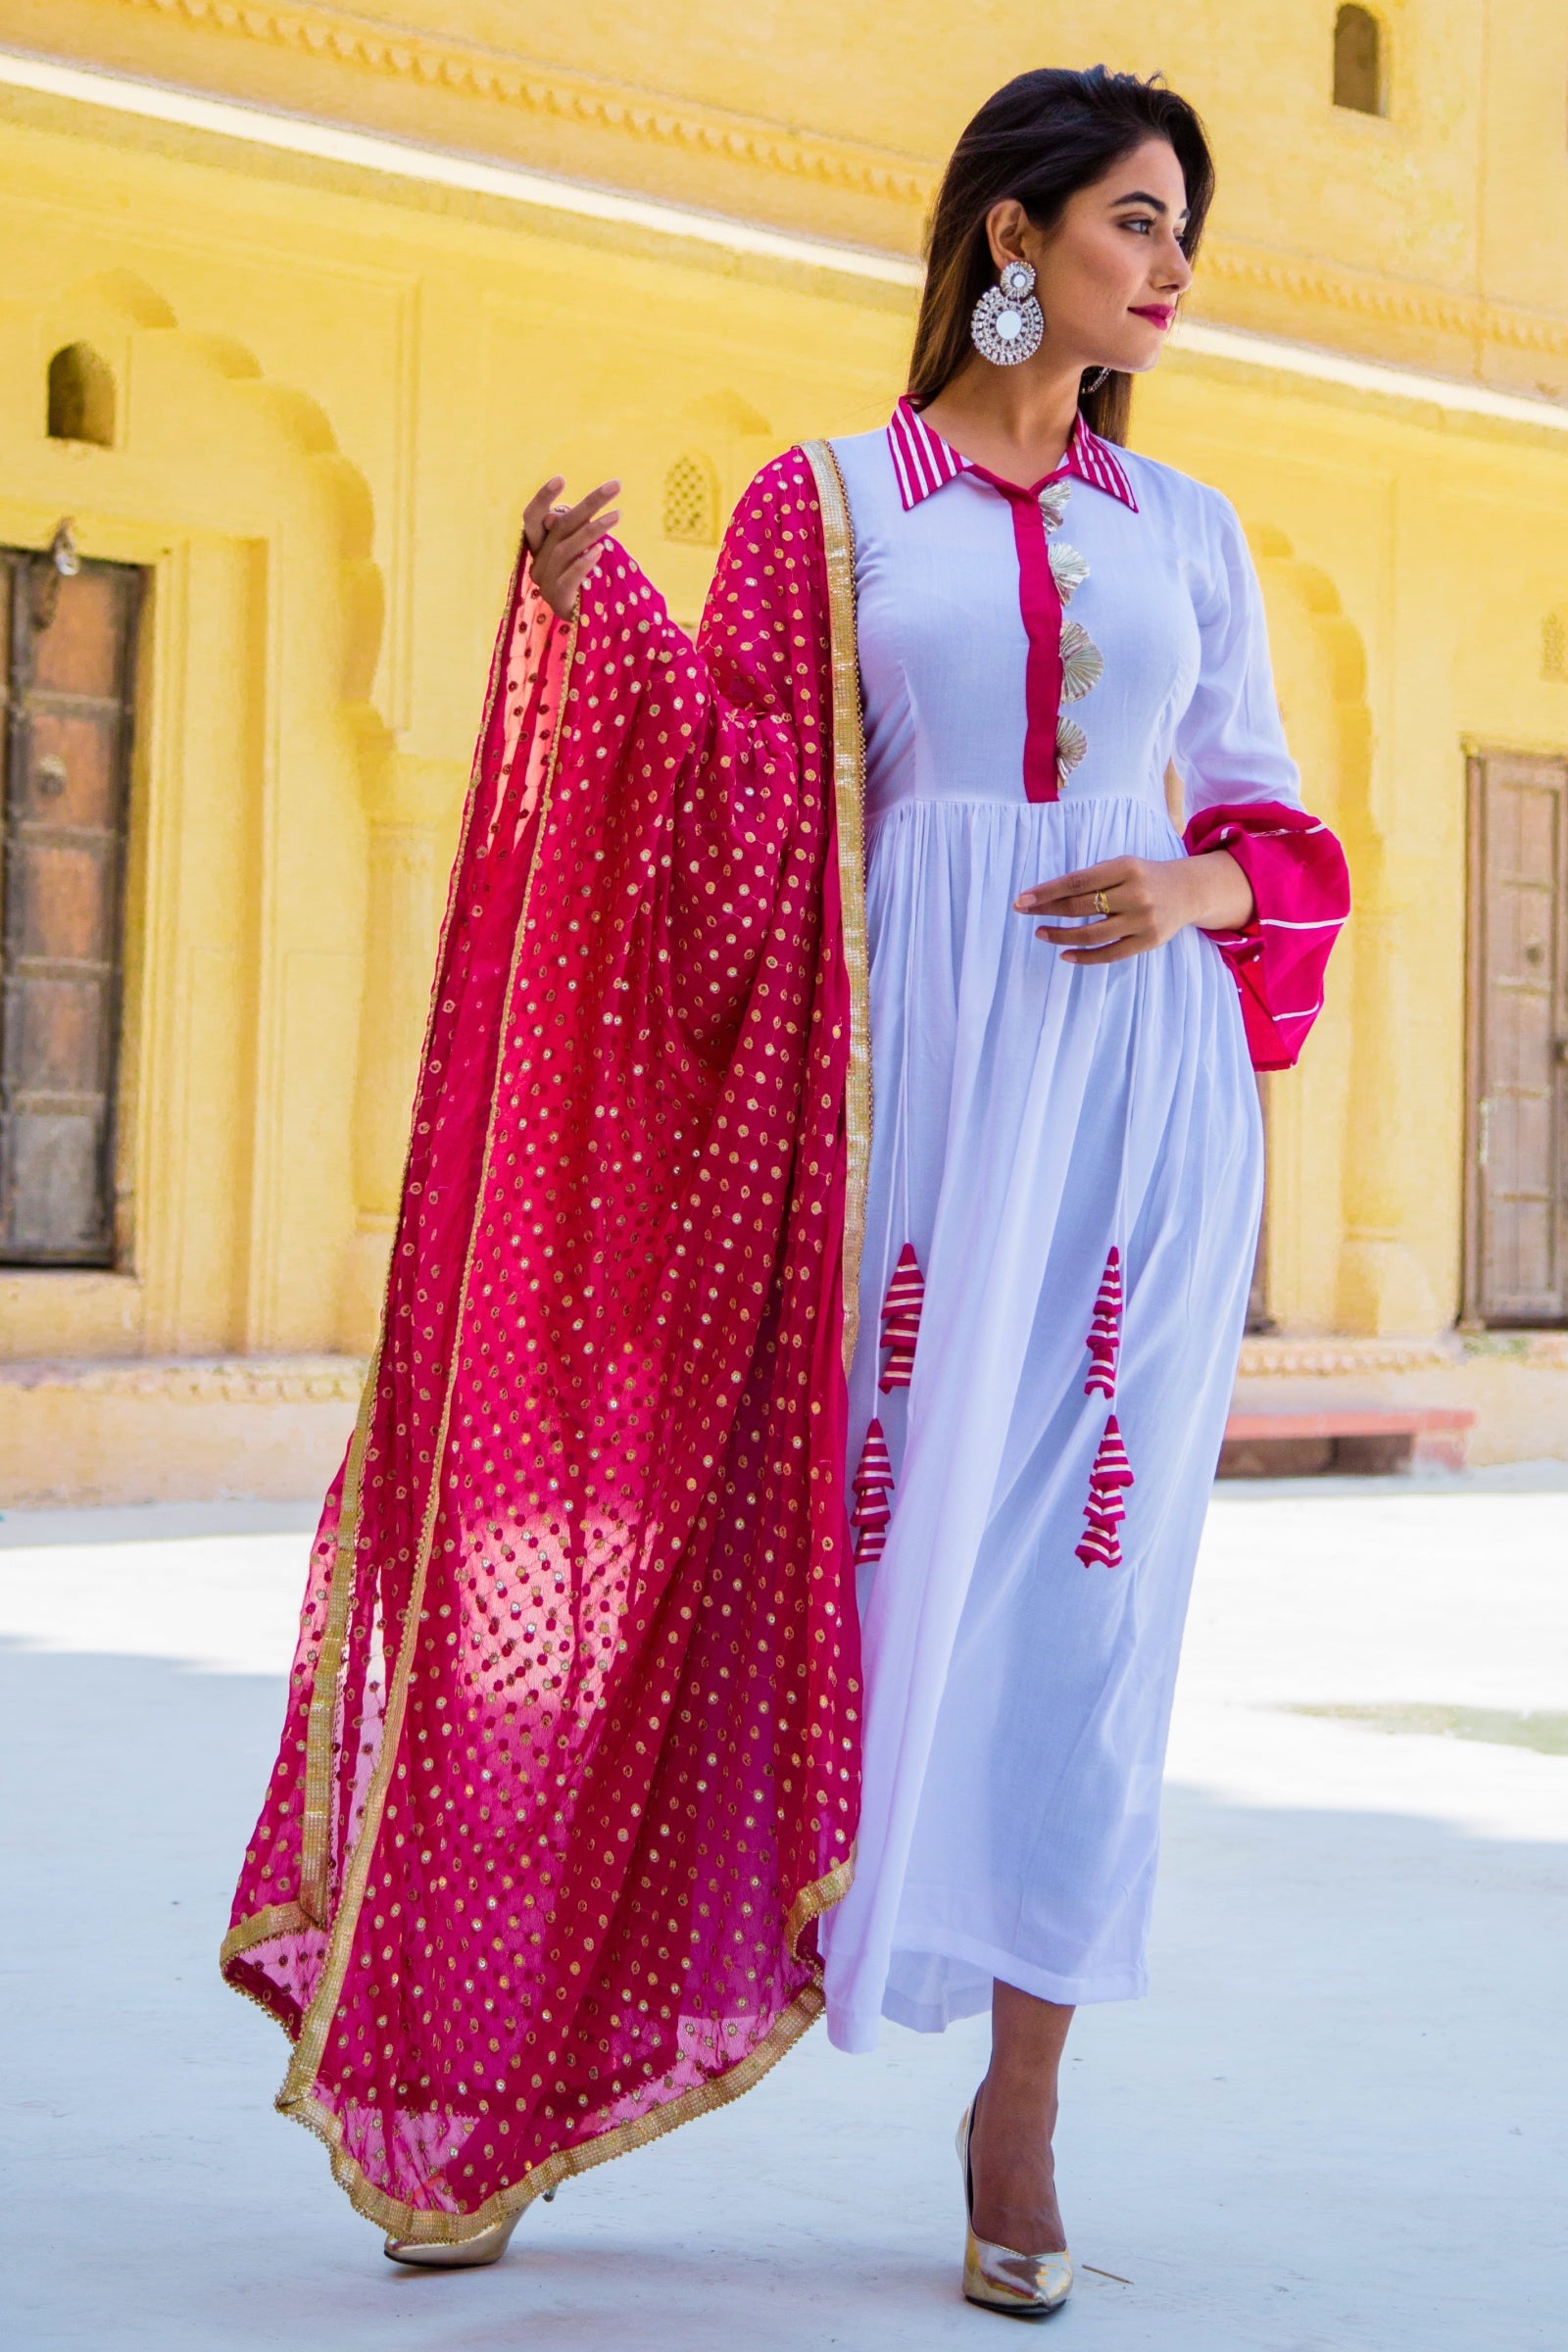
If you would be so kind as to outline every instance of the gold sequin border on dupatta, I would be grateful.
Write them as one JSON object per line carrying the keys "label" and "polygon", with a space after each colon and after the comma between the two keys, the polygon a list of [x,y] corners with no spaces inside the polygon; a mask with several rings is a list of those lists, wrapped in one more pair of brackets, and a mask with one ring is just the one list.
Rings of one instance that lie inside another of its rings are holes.
{"label": "gold sequin border on dupatta", "polygon": [[830,443],[814,440],[802,446],[816,482],[820,506],[828,591],[832,687],[833,776],[843,949],[851,995],[851,1036],[846,1090],[847,1161],[843,1253],[843,1365],[848,1377],[858,1339],[859,1271],[863,1245],[872,1125],[868,956],[865,903],[864,743],[858,643],[853,521],[842,475]]}
{"label": "gold sequin border on dupatta", "polygon": [[[560,2151],[466,2214],[413,2208],[378,2189],[344,2146],[341,2120],[312,2093],[341,1993],[403,1729],[415,1643],[410,1641],[401,1651],[388,1699],[382,1741],[332,1928],[325,1964],[275,2105],[324,2141],[334,2178],[356,2210],[390,2234],[419,2243],[459,2244],[484,2232],[570,2178],[626,2154],[746,2093],[821,2015],[825,2002],[819,1982],[806,1984],[762,2039],[738,2065],[640,2118],[571,2149]],[[848,503],[832,451],[824,442],[803,445],[817,483],[828,583],[832,684],[833,782],[845,956],[852,995],[846,1113],[848,1158],[843,1270],[846,1369],[853,1354],[870,1141],[870,1081],[864,877],[863,749],[856,626],[853,542]],[[786,1938],[793,1957],[805,1928],[844,1896],[853,1879],[853,1855],[796,1894],[786,1918]],[[550,809],[559,739],[568,700],[577,637],[573,624],[563,679],[557,735],[544,779],[539,826],[513,956],[514,976]],[[279,1906],[233,1931],[223,1954],[305,1923],[293,1906]],[[434,1534],[439,1482],[427,1501],[408,1615],[416,1623]],[[499,1062],[480,1181],[481,1197],[490,1164],[500,1079]],[[444,1454],[452,1389],[450,1377],[434,1459]],[[459,1305],[459,1334],[466,1308],[473,1246],[471,1234]],[[353,1538],[340,1538],[333,1582],[345,1560],[353,1569]],[[329,1746],[335,1697],[322,1715]]]}
{"label": "gold sequin border on dupatta", "polygon": [[[858,1338],[859,1270],[864,1237],[872,1118],[864,825],[864,735],[858,657],[853,519],[840,468],[830,443],[818,440],[801,445],[817,488],[828,596],[835,845],[839,877],[842,946],[850,991],[850,1045],[846,1077],[846,1182],[841,1272],[843,1325],[842,1363],[848,1378]],[[786,1917],[786,1939],[794,1957],[806,1927],[844,1898],[855,1877],[855,1848],[823,1878],[798,1891]],[[813,2017],[824,2004],[815,1986]]]}
{"label": "gold sequin border on dupatta", "polygon": [[[280,1935],[330,1926],[330,1815],[332,1795],[332,1749],[344,1642],[357,1586],[357,1560],[364,1456],[376,1396],[393,1274],[393,1259],[389,1251],[376,1343],[369,1361],[345,1466],[337,1538],[327,1586],[326,1612],[315,1669],[308,1716],[301,1836],[300,1901],[267,1907],[232,1926],[220,1948],[220,1971],[246,1951]],[[439,978],[454,916],[459,882],[476,802],[483,753],[512,644],[513,629],[498,631],[488,677],[481,727],[476,742],[435,957],[435,977]],[[436,986],[433,978],[418,1066],[428,1055],[436,1009]],[[406,1183],[414,1140],[412,1122],[399,1198]]]}
{"label": "gold sequin border on dupatta", "polygon": [[[441,1479],[480,1217],[477,1210],[489,1181],[505,1059],[504,1038],[497,1057],[473,1219],[463,1268],[451,1358],[432,1458],[433,1466],[404,1622],[411,1631],[402,1642],[388,1694],[380,1747],[365,1801],[360,1830],[350,1855],[320,1979],[307,2012],[275,2107],[318,2135],[328,2147],[334,2177],[356,2209],[390,2231],[458,2242],[489,2225],[473,2216],[432,2216],[407,2206],[375,2187],[344,2146],[341,2120],[312,2094],[342,1991],[402,1738],[423,1596],[441,1495]],[[555,733],[543,782],[539,819],[514,943],[504,1003],[510,1006],[549,818],[561,737],[565,721],[578,634],[574,613],[567,642]],[[505,656],[493,666],[480,744],[486,741]],[[510,2210],[535,2193],[536,2173]],[[427,2226],[432,2219],[455,2226],[431,2233]]]}
{"label": "gold sequin border on dupatta", "polygon": [[346,1465],[338,1533],[329,1587],[328,1604],[308,1720],[299,1905],[307,1920],[320,1929],[330,1925],[330,1820],[332,1796],[332,1751],[344,1643],[356,1585],[357,1551],[364,1458],[379,1374],[381,1348],[378,1341],[368,1371]]}

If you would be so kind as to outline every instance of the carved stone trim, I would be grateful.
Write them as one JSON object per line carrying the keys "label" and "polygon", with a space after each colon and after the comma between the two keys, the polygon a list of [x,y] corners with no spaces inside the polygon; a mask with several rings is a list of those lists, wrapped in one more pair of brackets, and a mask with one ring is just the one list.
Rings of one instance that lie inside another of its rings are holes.
{"label": "carved stone trim", "polygon": [[700,107],[552,67],[545,68],[483,46],[388,26],[342,11],[272,0],[272,4],[236,6],[229,0],[119,0],[122,6],[175,19],[200,29],[235,35],[366,72],[513,106],[522,111],[774,171],[922,209],[933,194],[937,177],[927,167],[892,152],[797,134],[764,120]]}
{"label": "carved stone trim", "polygon": [[1520,1362],[1531,1368],[1544,1368],[1568,1372],[1568,1331],[1550,1330],[1515,1331],[1496,1330],[1464,1336],[1462,1344],[1466,1360],[1487,1359]]}
{"label": "carved stone trim", "polygon": [[1557,358],[1568,356],[1568,320],[1548,313],[1528,312],[1412,282],[1356,273],[1337,265],[1230,244],[1205,244],[1200,263],[1200,284],[1282,296],[1294,302],[1312,302],[1382,324],[1422,328],[1476,342],[1489,342]]}
{"label": "carved stone trim", "polygon": [[1523,1330],[1448,1335],[1426,1341],[1333,1336],[1321,1338],[1254,1337],[1244,1339],[1238,1370],[1239,1379],[1293,1378],[1456,1368],[1476,1358],[1498,1358],[1547,1370],[1568,1370],[1568,1332]]}
{"label": "carved stone trim", "polygon": [[[390,26],[339,10],[280,0],[241,7],[228,0],[119,0],[117,5],[348,67],[675,148],[749,165],[925,211],[939,177],[931,166],[896,152],[797,133],[767,120],[698,106],[554,67],[535,67],[501,50]],[[1205,283],[1316,304],[1384,325],[1401,325],[1553,359],[1568,358],[1568,320],[1548,313],[1536,313],[1432,287],[1358,273],[1332,263],[1228,244],[1209,244],[1202,259]]]}
{"label": "carved stone trim", "polygon": [[1401,1341],[1334,1336],[1320,1339],[1251,1338],[1243,1341],[1239,1378],[1297,1377],[1446,1368],[1460,1360],[1460,1348],[1452,1340]]}
{"label": "carved stone trim", "polygon": [[366,1359],[338,1355],[314,1356],[64,1362],[37,1361],[0,1365],[0,1389],[43,1390],[196,1403],[356,1403],[368,1370]]}
{"label": "carved stone trim", "polygon": [[[518,111],[768,171],[926,212],[940,177],[935,166],[898,152],[792,131],[777,122],[675,99],[553,66],[543,67],[485,45],[413,31],[303,0],[116,0],[121,7],[176,21],[190,27],[296,52],[358,72],[497,103]],[[1375,324],[1406,326],[1552,359],[1568,359],[1568,319],[1409,282],[1363,274],[1333,263],[1212,241],[1202,255],[1201,283],[1217,290],[1277,296],[1337,311]]]}

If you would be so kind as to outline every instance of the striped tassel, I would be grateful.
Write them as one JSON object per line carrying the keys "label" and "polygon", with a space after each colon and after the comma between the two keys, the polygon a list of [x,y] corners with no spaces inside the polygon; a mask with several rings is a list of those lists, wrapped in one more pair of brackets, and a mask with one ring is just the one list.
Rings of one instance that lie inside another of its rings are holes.
{"label": "striped tassel", "polygon": [[891,1516],[893,1470],[880,1419],[872,1418],[853,1484],[856,1500],[851,1523],[856,1532],[854,1563],[857,1567],[879,1560],[885,1547]]}
{"label": "striped tassel", "polygon": [[1108,1417],[1091,1473],[1088,1500],[1085,1507],[1086,1530],[1076,1549],[1076,1555],[1086,1568],[1098,1565],[1111,1570],[1123,1565],[1118,1530],[1126,1515],[1122,1494],[1136,1483],[1114,1411]]}
{"label": "striped tassel", "polygon": [[914,1352],[924,1294],[924,1281],[911,1245],[906,1242],[895,1268],[881,1312],[881,1346],[887,1357],[878,1383],[882,1393],[910,1385]]}
{"label": "striped tassel", "polygon": [[1109,1250],[1100,1289],[1096,1298],[1088,1343],[1092,1363],[1084,1394],[1099,1393],[1108,1401],[1114,1399],[1117,1356],[1120,1343],[1122,1311],[1122,1289],[1119,1250],[1113,1246]]}

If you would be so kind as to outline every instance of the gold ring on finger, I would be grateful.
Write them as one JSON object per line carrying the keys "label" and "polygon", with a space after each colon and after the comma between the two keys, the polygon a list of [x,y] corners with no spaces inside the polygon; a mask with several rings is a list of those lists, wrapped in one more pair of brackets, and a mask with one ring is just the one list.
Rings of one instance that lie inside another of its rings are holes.
{"label": "gold ring on finger", "polygon": [[1100,888],[1093,894],[1093,903],[1096,914],[1102,918],[1107,917],[1110,911],[1107,894],[1103,888]]}

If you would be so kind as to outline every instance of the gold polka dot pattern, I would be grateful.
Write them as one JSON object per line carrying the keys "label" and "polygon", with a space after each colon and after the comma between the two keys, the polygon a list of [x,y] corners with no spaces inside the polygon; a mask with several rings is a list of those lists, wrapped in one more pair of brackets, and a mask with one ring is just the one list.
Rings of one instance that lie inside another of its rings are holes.
{"label": "gold polka dot pattern", "polygon": [[521,565],[500,640],[432,1004],[380,1348],[356,1439],[317,1539],[281,1750],[236,1897],[224,1974],[276,2016],[298,2044],[279,2104],[322,2134],[355,2204],[400,2235],[468,2236],[559,2180],[746,2086],[821,2006],[813,1919],[846,1886],[858,1807],[858,1665],[845,1488],[841,1344],[848,983],[823,886],[834,838],[827,586],[814,478],[798,450],[763,470],[729,527],[697,648],[613,541],[567,627],[550,619]]}

